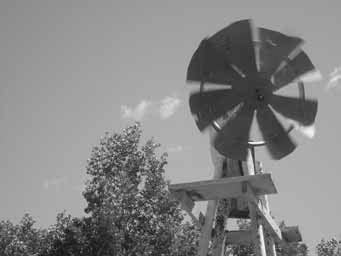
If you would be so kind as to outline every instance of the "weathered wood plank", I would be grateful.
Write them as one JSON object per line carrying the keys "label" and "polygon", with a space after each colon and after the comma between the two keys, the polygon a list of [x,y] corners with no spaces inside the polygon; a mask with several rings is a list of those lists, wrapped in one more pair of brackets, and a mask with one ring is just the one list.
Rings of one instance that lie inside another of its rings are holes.
{"label": "weathered wood plank", "polygon": [[[266,249],[267,256],[277,256],[276,247],[274,240],[274,239],[272,236],[271,232],[265,229],[264,236],[265,241]],[[259,198],[261,201],[265,211],[266,211],[269,213],[270,213],[270,209],[268,197],[267,195],[261,195],[263,196],[259,196]],[[263,167],[261,162],[257,162],[256,160],[256,166],[255,168],[259,170],[257,171],[255,172],[257,173],[263,173]]]}
{"label": "weathered wood plank", "polygon": [[276,241],[281,242],[282,242],[282,234],[280,229],[268,211],[262,207],[259,201],[253,199],[252,202],[255,206],[256,211],[257,213],[262,219],[265,225],[267,230],[271,232]]}
{"label": "weathered wood plank", "polygon": [[[254,200],[249,200],[249,207],[251,222],[251,226],[252,238],[255,250],[255,254],[258,256],[266,256],[266,251],[264,238],[264,234],[263,223],[261,222],[257,213],[257,210],[260,204],[254,189],[250,182],[245,181],[242,188],[243,192],[254,197]],[[254,166],[254,153],[253,149],[249,149],[247,159],[243,167],[243,171],[244,175],[256,176]]]}
{"label": "weathered wood plank", "polygon": [[273,194],[278,193],[271,177],[271,174],[267,173],[267,174],[250,175],[225,178],[202,181],[186,183],[172,184],[169,188],[171,193],[178,192],[182,190],[187,192],[190,197],[195,201],[215,200],[220,199],[243,196],[243,183],[247,182],[251,186],[253,190],[256,195]]}
{"label": "weathered wood plank", "polygon": [[275,239],[281,242],[282,240],[282,235],[281,231],[276,223],[269,213],[260,207],[258,207],[260,206],[256,207],[257,213],[262,217],[267,228],[267,229],[271,231]]}
{"label": "weathered wood plank", "polygon": [[[201,256],[207,256],[209,247],[209,243],[211,240],[212,230],[213,224],[218,202],[217,200],[209,200],[207,204],[207,208],[206,211],[204,224],[201,230],[201,234],[199,242],[198,255]],[[212,147],[210,147],[212,160],[214,164],[214,174],[213,178],[218,179],[222,177],[223,175],[222,166],[219,165],[222,163],[223,157]]]}
{"label": "weathered wood plank", "polygon": [[[212,239],[212,256],[221,256],[225,249],[225,241],[224,243],[225,235],[225,225],[227,224],[227,220],[229,213],[231,209],[231,199],[221,199],[218,201],[218,205],[215,220],[214,231],[214,235]],[[239,166],[238,161],[226,158],[222,158],[222,163],[215,167],[222,169],[222,177],[228,177],[235,176],[235,173],[238,173]]]}
{"label": "weathered wood plank", "polygon": [[208,251],[209,247],[209,243],[211,240],[212,229],[214,220],[214,218],[217,206],[217,200],[210,200],[209,202],[208,200],[206,212],[204,225],[201,230],[201,236],[199,242],[199,246],[198,255],[201,256],[207,256]]}
{"label": "weathered wood plank", "polygon": [[278,242],[282,242],[282,237],[281,230],[273,219],[269,212],[262,206],[261,201],[254,192],[252,188],[248,183],[247,185],[247,197],[251,204],[252,203],[255,207],[256,213],[261,217],[266,227],[271,233]]}

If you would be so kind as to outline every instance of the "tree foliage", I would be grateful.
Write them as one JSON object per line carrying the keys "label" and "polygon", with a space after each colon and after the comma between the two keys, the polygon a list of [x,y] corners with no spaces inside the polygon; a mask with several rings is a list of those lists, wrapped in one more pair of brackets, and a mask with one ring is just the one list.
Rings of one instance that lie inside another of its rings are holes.
{"label": "tree foliage", "polygon": [[45,245],[44,240],[46,235],[46,231],[42,229],[38,229],[34,227],[35,222],[29,214],[25,214],[18,224],[14,225],[11,221],[0,221],[0,255],[7,256],[28,256],[37,255],[45,250]]}
{"label": "tree foliage", "polygon": [[172,200],[167,189],[167,183],[164,178],[164,168],[167,163],[165,154],[158,156],[155,152],[160,145],[149,139],[143,146],[139,147],[141,136],[141,129],[138,123],[124,130],[122,134],[105,135],[100,142],[100,146],[94,148],[88,163],[87,169],[90,179],[83,194],[88,203],[86,210],[96,223],[98,233],[94,238],[98,238],[96,242],[102,255],[172,255],[177,238],[181,239],[181,233],[190,232],[187,226],[182,226],[183,215],[176,201]]}
{"label": "tree foliage", "polygon": [[322,239],[318,245],[316,247],[317,255],[320,256],[341,256],[341,240],[339,240],[339,241],[334,238],[333,238],[329,240]]}
{"label": "tree foliage", "polygon": [[85,170],[89,176],[83,195],[87,203],[85,210],[87,217],[76,218],[64,213],[58,214],[56,223],[46,230],[38,230],[33,227],[34,221],[29,215],[25,215],[21,222],[17,225],[7,222],[0,222],[0,255],[7,256],[11,255],[20,256],[33,255],[56,256],[72,255],[83,256],[136,256],[158,255],[170,256],[195,255],[199,231],[191,224],[184,222],[184,216],[176,201],[171,198],[167,188],[168,184],[164,178],[164,168],[167,163],[166,154],[157,155],[158,144],[151,139],[141,146],[141,126],[137,123],[125,129],[121,133],[105,134],[98,146],[94,147]]}

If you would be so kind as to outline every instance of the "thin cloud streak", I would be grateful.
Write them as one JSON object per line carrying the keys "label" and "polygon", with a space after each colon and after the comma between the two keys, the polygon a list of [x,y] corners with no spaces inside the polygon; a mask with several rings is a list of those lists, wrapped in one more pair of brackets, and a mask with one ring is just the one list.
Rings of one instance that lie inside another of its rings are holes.
{"label": "thin cloud streak", "polygon": [[152,104],[151,102],[146,100],[142,100],[135,108],[129,107],[125,105],[121,106],[121,112],[122,118],[132,119],[138,121],[142,120],[145,116],[146,115],[148,110]]}
{"label": "thin cloud streak", "polygon": [[167,119],[171,117],[176,111],[180,105],[181,104],[181,100],[178,98],[174,96],[168,96],[161,100],[160,110],[159,108],[160,117],[162,120]]}
{"label": "thin cloud streak", "polygon": [[166,152],[171,153],[179,153],[185,151],[191,150],[191,147],[190,146],[176,145],[173,145],[166,147]]}
{"label": "thin cloud streak", "polygon": [[140,121],[144,118],[151,113],[155,115],[158,115],[161,120],[165,120],[169,118],[175,114],[181,104],[181,100],[175,96],[167,96],[159,101],[154,102],[152,101],[143,100],[134,107],[132,107],[125,105],[121,105],[121,117],[125,119],[130,119]]}
{"label": "thin cloud streak", "polygon": [[66,185],[68,182],[68,181],[67,177],[55,177],[57,178],[52,178],[44,180],[43,184],[43,188],[47,190],[49,189],[53,189],[60,190],[62,186]]}
{"label": "thin cloud streak", "polygon": [[176,145],[178,146],[171,146],[167,148],[167,151],[171,153],[178,152],[180,152],[184,150],[184,147],[180,145]]}

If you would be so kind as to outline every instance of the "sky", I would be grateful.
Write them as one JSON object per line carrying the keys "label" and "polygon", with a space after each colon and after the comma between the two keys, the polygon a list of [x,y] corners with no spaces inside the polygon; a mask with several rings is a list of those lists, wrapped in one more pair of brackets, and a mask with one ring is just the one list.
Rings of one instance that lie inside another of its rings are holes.
{"label": "sky", "polygon": [[303,47],[324,78],[319,81],[305,85],[309,96],[318,98],[319,106],[316,122],[316,135],[313,140],[301,139],[299,147],[289,156],[279,161],[274,161],[261,152],[256,154],[267,172],[271,172],[279,193],[270,197],[271,210],[277,221],[284,220],[287,225],[299,225],[304,240],[314,255],[314,245],[322,238],[341,238],[340,169],[338,161],[339,153],[341,122],[340,112],[341,104],[341,68],[340,1],[251,1],[220,1],[216,0],[160,1],[85,1],[1,0],[0,5],[0,200],[1,207],[0,219],[19,220],[25,212],[30,213],[43,228],[55,223],[56,214],[64,210],[75,216],[84,216],[85,201],[81,194],[86,178],[85,167],[92,148],[106,132],[120,132],[123,128],[137,120],[141,121],[145,139],[152,137],[163,145],[159,152],[169,151],[166,176],[172,183],[209,179],[214,171],[210,156],[208,135],[198,132],[189,110],[188,104],[189,88],[185,81],[187,66],[201,39],[238,20],[248,18],[253,19],[256,26],[260,26],[303,38],[307,42]]}

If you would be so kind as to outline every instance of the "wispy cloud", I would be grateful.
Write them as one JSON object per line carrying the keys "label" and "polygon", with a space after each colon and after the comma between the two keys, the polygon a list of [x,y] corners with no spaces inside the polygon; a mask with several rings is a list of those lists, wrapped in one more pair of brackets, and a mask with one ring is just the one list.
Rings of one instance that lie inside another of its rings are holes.
{"label": "wispy cloud", "polygon": [[175,96],[168,96],[161,100],[161,102],[159,111],[160,115],[160,118],[163,119],[167,119],[173,115],[181,104],[181,100]]}
{"label": "wispy cloud", "polygon": [[131,119],[139,121],[145,116],[152,103],[152,102],[146,100],[142,100],[136,107],[129,107],[125,105],[121,106],[121,113],[123,118]]}
{"label": "wispy cloud", "polygon": [[55,189],[57,190],[62,189],[60,188],[68,183],[68,178],[64,176],[65,177],[60,177],[50,178],[43,181],[43,188],[47,190],[50,189]]}
{"label": "wispy cloud", "polygon": [[177,110],[181,104],[181,100],[175,96],[165,96],[162,100],[158,101],[151,101],[143,100],[134,107],[132,107],[125,105],[121,105],[121,114],[122,118],[131,119],[139,121],[143,119],[147,115],[151,113],[155,115],[158,115],[160,119],[164,120],[169,118],[174,115]]}
{"label": "wispy cloud", "polygon": [[166,147],[166,152],[171,153],[177,153],[189,150],[191,150],[191,147],[190,146],[176,145],[173,145]]}
{"label": "wispy cloud", "polygon": [[180,152],[184,150],[184,147],[180,145],[175,145],[177,146],[171,146],[167,148],[167,151],[171,153],[176,152]]}
{"label": "wispy cloud", "polygon": [[329,79],[327,85],[327,90],[331,89],[340,85],[341,83],[341,65],[340,67],[333,68],[335,69],[329,74]]}

